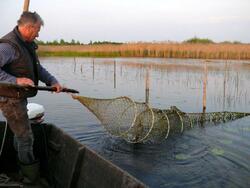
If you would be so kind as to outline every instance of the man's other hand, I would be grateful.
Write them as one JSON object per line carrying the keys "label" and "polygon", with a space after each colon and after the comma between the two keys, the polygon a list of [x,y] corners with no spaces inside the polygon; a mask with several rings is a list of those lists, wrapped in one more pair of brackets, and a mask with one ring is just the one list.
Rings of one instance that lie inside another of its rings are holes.
{"label": "man's other hand", "polygon": [[55,92],[58,93],[62,91],[63,87],[58,83],[54,84],[51,86],[57,89],[56,90]]}
{"label": "man's other hand", "polygon": [[16,83],[19,85],[23,85],[34,86],[34,83],[31,79],[23,77],[21,78],[16,78]]}

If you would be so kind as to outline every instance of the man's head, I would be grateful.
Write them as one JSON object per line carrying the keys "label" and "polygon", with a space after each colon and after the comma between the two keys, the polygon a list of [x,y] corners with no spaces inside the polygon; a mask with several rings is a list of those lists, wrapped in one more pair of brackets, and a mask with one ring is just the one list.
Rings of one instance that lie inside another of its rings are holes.
{"label": "man's head", "polygon": [[17,21],[18,29],[20,33],[24,39],[24,40],[28,42],[32,42],[35,38],[39,36],[39,32],[42,25],[43,27],[44,23],[41,17],[35,12],[23,12],[19,20]]}

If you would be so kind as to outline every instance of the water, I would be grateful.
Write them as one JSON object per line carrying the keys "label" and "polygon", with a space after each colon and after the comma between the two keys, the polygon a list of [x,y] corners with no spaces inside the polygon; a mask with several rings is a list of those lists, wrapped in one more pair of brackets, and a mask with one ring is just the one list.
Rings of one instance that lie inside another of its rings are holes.
{"label": "water", "polygon": [[[54,124],[62,128],[71,135],[123,169],[127,171],[151,187],[250,187],[250,116],[235,121],[215,125],[206,123],[203,127],[197,127],[182,134],[171,137],[159,144],[129,144],[119,138],[111,137],[100,124],[99,120],[77,101],[72,99],[69,94],[57,94],[41,91],[37,96],[29,101],[43,104],[46,109],[46,121]],[[97,59],[87,58],[42,58],[41,63],[60,80],[63,85],[79,90],[81,95],[99,98],[112,98],[126,95],[139,102],[145,101],[146,93],[152,107],[166,109],[173,105],[186,112],[203,112],[203,99],[206,98],[206,111],[233,111],[250,112],[250,87],[250,62],[230,61],[208,61],[206,70],[203,60],[158,59],[142,58]],[[204,78],[206,78],[206,96],[204,92]],[[146,91],[146,79],[149,87],[149,92]],[[204,75],[207,68],[207,76]]]}

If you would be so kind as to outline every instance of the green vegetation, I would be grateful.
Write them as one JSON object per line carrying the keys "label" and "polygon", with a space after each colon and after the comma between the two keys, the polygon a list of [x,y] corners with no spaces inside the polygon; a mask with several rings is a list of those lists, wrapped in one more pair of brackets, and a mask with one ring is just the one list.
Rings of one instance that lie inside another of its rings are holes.
{"label": "green vegetation", "polygon": [[225,139],[221,139],[220,142],[223,144],[228,144],[226,145],[232,144],[232,140]]}
{"label": "green vegetation", "polygon": [[250,58],[250,51],[248,50],[237,51],[231,50],[226,51],[218,49],[218,51],[214,51],[204,50],[200,49],[196,49],[184,50],[178,49],[172,50],[174,49],[159,50],[141,49],[135,50],[133,49],[129,50],[111,49],[110,51],[106,51],[102,49],[93,49],[80,51],[60,50],[53,50],[47,49],[49,50],[43,49],[44,50],[39,49],[38,51],[38,55],[41,56],[45,56],[74,57],[135,57],[168,58],[180,58],[203,59],[226,59],[245,60],[249,60]]}
{"label": "green vegetation", "polygon": [[51,41],[47,41],[45,42],[40,40],[36,40],[36,43],[39,45],[81,45],[83,44],[78,41],[76,41],[73,39],[69,42],[66,41],[62,39],[60,39],[60,41],[55,40]]}
{"label": "green vegetation", "polygon": [[175,159],[180,160],[186,160],[190,158],[190,155],[184,154],[180,153],[182,154],[179,154],[175,155]]}
{"label": "green vegetation", "polygon": [[211,151],[212,154],[215,155],[220,156],[224,155],[225,151],[221,148],[213,148]]}
{"label": "green vegetation", "polygon": [[120,57],[122,56],[118,53],[120,52],[84,52],[68,51],[38,51],[38,55],[40,56],[47,57]]}
{"label": "green vegetation", "polygon": [[120,45],[124,43],[119,42],[105,41],[93,41],[95,42],[91,41],[87,44],[90,45],[100,45],[107,44]]}
{"label": "green vegetation", "polygon": [[[58,41],[59,40],[47,41],[45,42],[41,40],[36,40],[36,43],[39,45],[82,45],[84,44],[80,42],[73,39],[69,42],[64,40],[65,39],[61,39]],[[117,45],[124,44],[120,42],[104,41],[91,41],[87,44],[90,45],[101,45],[108,44]]]}
{"label": "green vegetation", "polygon": [[194,38],[189,39],[183,42],[185,43],[189,43],[204,44],[210,44],[214,43],[212,40],[208,39],[206,39],[194,37]]}
{"label": "green vegetation", "polygon": [[225,59],[246,60],[250,60],[250,44],[242,44],[236,41],[232,42],[226,41],[222,43],[215,43],[209,39],[201,39],[196,37],[181,43],[123,43],[107,41],[95,41],[97,42],[90,41],[89,44],[83,44],[78,41],[72,39],[70,43],[62,39],[59,41],[55,40],[50,42],[37,41],[39,45],[38,54],[41,56],[57,56],[68,57],[66,56],[75,57],[77,56],[82,57],[135,57],[178,58],[205,59]]}
{"label": "green vegetation", "polygon": [[[207,38],[202,38],[195,37],[191,38],[182,42],[184,44],[245,44],[241,42],[239,41],[225,41],[218,43],[217,43],[212,40]],[[70,42],[63,40],[65,39],[62,39],[58,40],[48,41],[36,40],[36,43],[39,45],[83,45],[85,44],[77,40],[72,39]],[[121,42],[107,41],[94,41],[90,40],[90,42],[86,45],[107,45],[105,44],[117,45],[126,44]],[[171,44],[171,42],[164,42],[160,44],[162,44],[166,43],[167,44]],[[144,44],[143,42],[139,42],[139,43]],[[150,43],[153,44],[155,43]],[[181,44],[180,42],[179,44]]]}
{"label": "green vegetation", "polygon": [[232,41],[234,42],[228,41],[224,41],[220,43],[223,44],[243,44],[239,41]]}

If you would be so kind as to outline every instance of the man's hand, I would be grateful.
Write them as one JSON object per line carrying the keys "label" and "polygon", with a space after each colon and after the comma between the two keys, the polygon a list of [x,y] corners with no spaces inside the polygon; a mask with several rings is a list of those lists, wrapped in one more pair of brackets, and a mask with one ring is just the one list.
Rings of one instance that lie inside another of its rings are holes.
{"label": "man's hand", "polygon": [[62,91],[63,87],[58,83],[54,84],[51,86],[57,89],[56,90],[55,92],[58,93]]}
{"label": "man's hand", "polygon": [[16,83],[19,85],[23,85],[28,86],[26,85],[30,86],[34,86],[34,83],[31,79],[23,77],[21,78],[16,78]]}

